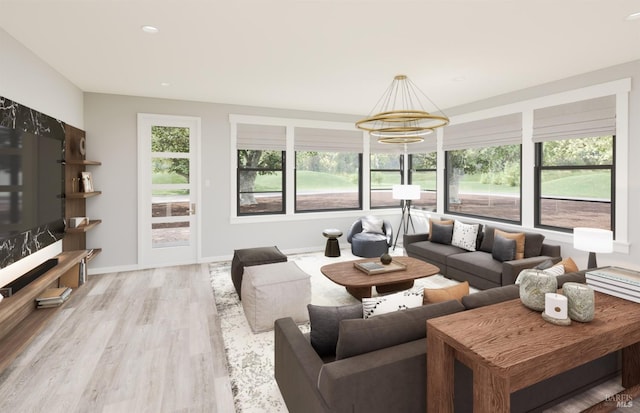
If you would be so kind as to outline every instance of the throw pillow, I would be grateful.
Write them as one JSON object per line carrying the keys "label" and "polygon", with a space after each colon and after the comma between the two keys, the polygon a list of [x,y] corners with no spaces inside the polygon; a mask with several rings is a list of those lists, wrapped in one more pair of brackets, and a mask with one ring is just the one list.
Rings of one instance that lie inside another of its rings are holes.
{"label": "throw pillow", "polygon": [[435,220],[431,218],[429,218],[429,235],[428,239],[431,240],[432,232],[432,227],[433,223],[436,223],[442,225],[454,224],[454,220],[450,219],[440,220]]}
{"label": "throw pillow", "polygon": [[525,244],[524,257],[527,258],[532,257],[536,257],[541,255],[542,248],[545,237],[543,234],[535,233],[525,232]]}
{"label": "throw pillow", "polygon": [[383,220],[372,216],[366,216],[361,219],[362,226],[363,228],[363,232],[375,233],[380,234],[384,234],[383,229]]}
{"label": "throw pillow", "polygon": [[495,228],[490,226],[485,225],[484,229],[484,233],[483,236],[479,250],[491,253],[493,248],[494,236],[494,234]]}
{"label": "throw pillow", "polygon": [[469,294],[469,284],[467,280],[463,282],[449,287],[434,289],[424,288],[423,295],[423,304],[429,304],[442,302],[452,300],[456,300],[461,301],[461,298]]}
{"label": "throw pillow", "polygon": [[456,220],[453,227],[453,233],[452,237],[451,244],[452,245],[462,248],[468,251],[476,251],[476,245],[478,234],[479,228],[479,224],[466,224]]}
{"label": "throw pillow", "polygon": [[544,273],[556,276],[562,275],[565,273],[565,269],[563,265],[557,264],[552,267],[548,269],[543,270]]}
{"label": "throw pillow", "polygon": [[431,239],[430,237],[431,242],[450,245],[452,240],[453,230],[454,225],[450,224],[438,224],[434,222],[432,225]]}
{"label": "throw pillow", "polygon": [[321,306],[310,304],[307,305],[311,330],[310,333],[310,343],[320,357],[331,356],[335,355],[336,345],[337,345],[340,320],[363,318],[362,307],[361,303],[356,304],[340,306]]}
{"label": "throw pillow", "polygon": [[511,233],[499,230],[500,229],[494,229],[494,243],[495,241],[495,235],[502,235],[503,237],[516,240],[516,255],[515,260],[524,259],[525,241],[525,233]]}
{"label": "throw pillow", "polygon": [[576,264],[572,258],[568,257],[557,263],[563,265],[565,270],[565,273],[578,272],[579,270]]}
{"label": "throw pillow", "polygon": [[422,291],[407,290],[396,293],[383,296],[362,299],[362,305],[363,315],[365,319],[371,317],[395,311],[403,310],[416,307],[421,306],[423,301]]}
{"label": "throw pillow", "polygon": [[502,262],[514,260],[516,256],[516,248],[517,248],[515,239],[509,239],[499,234],[494,237],[492,256],[495,260]]}
{"label": "throw pillow", "polygon": [[550,268],[554,265],[554,262],[550,259],[548,259],[533,267],[533,269],[544,270]]}

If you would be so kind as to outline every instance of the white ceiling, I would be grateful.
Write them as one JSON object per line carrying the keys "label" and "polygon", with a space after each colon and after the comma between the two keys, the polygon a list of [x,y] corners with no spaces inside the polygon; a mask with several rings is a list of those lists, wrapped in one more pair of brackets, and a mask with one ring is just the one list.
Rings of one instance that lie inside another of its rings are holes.
{"label": "white ceiling", "polygon": [[[627,14],[640,11],[639,0],[0,0],[0,26],[83,91],[367,115],[396,75],[404,73],[441,108],[447,108],[614,65],[640,59],[640,20],[626,21]],[[160,32],[152,36],[141,32],[141,25],[156,25]]]}

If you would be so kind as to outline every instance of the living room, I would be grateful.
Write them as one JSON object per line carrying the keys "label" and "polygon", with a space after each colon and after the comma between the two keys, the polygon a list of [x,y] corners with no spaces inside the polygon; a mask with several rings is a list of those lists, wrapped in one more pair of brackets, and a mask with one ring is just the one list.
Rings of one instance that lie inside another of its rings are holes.
{"label": "living room", "polygon": [[[291,122],[303,125],[351,125],[368,112],[398,69],[406,72],[427,94],[442,87],[441,98],[433,97],[455,124],[517,112],[523,113],[524,121],[536,108],[609,95],[616,95],[618,127],[616,132],[615,241],[613,254],[598,254],[599,264],[640,269],[636,240],[640,241],[638,218],[633,212],[640,208],[640,192],[635,177],[640,174],[634,155],[640,152],[636,137],[640,131],[640,91],[636,88],[640,78],[640,56],[635,45],[640,29],[638,21],[626,21],[625,16],[634,11],[632,2],[621,2],[615,6],[620,15],[608,24],[624,26],[630,34],[614,45],[606,44],[597,47],[622,50],[619,55],[600,61],[593,48],[582,45],[566,52],[587,61],[593,60],[588,69],[567,73],[559,62],[557,75],[536,73],[537,58],[529,60],[524,87],[492,86],[491,79],[484,79],[485,89],[473,99],[447,103],[446,92],[467,88],[463,82],[450,82],[453,72],[445,79],[433,80],[442,86],[419,81],[425,63],[415,66],[402,61],[392,73],[374,74],[364,73],[351,79],[360,85],[355,90],[368,90],[365,106],[356,111],[339,111],[337,103],[350,99],[337,86],[328,100],[336,103],[335,109],[316,110],[311,99],[305,103],[291,98],[289,105],[269,103],[258,99],[222,104],[213,99],[181,98],[168,85],[152,95],[114,89],[85,89],[48,62],[59,46],[50,44],[48,53],[39,54],[32,51],[46,46],[35,44],[11,17],[25,17],[27,8],[5,0],[0,21],[0,50],[3,60],[0,70],[0,95],[18,102],[86,131],[87,159],[99,160],[103,165],[92,170],[94,183],[103,195],[88,201],[87,216],[101,219],[102,223],[87,234],[87,246],[103,249],[89,265],[89,275],[138,270],[186,262],[159,263],[147,260],[140,245],[138,114],[158,114],[201,118],[201,138],[199,152],[197,247],[194,263],[231,261],[234,249],[275,245],[288,254],[323,250],[326,239],[321,235],[325,228],[339,228],[345,232],[356,218],[369,212],[366,206],[359,210],[318,213],[288,213],[268,216],[238,216],[236,209],[236,175],[230,115]],[[534,196],[533,143],[523,142],[521,222],[514,227],[534,228]],[[563,256],[572,256],[582,269],[587,261],[587,252],[574,249],[570,232],[541,229],[548,240],[561,245]],[[509,50],[492,50],[484,55],[479,52],[464,59],[470,77],[475,65],[479,68]],[[334,77],[342,75],[337,68],[326,78],[300,78],[290,72],[291,81],[304,91],[304,83],[322,83],[329,90]],[[373,210],[375,214],[389,218],[397,228],[400,221],[400,207]],[[136,29],[149,22],[129,15],[125,24]],[[125,67],[121,64],[112,68],[114,78],[127,78]],[[444,192],[439,190],[437,215],[444,213]],[[244,87],[259,89],[248,74]],[[441,32],[428,37],[445,40],[452,35]],[[234,66],[233,59],[220,58],[221,64]],[[47,38],[47,30],[42,33],[31,33],[33,37]],[[598,22],[593,15],[580,17]],[[430,61],[437,64],[438,56],[431,56]],[[91,73],[91,66],[78,69]],[[171,80],[177,86],[181,80]]]}

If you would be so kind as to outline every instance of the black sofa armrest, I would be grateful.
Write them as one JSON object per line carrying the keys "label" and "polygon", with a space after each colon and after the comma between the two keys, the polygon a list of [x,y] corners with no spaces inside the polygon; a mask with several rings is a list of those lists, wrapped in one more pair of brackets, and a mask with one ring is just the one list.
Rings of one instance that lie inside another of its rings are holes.
{"label": "black sofa armrest", "polygon": [[274,321],[274,345],[275,349],[274,370],[275,379],[290,413],[304,413],[308,412],[317,413],[330,411],[317,389],[317,381],[318,375],[323,365],[323,362],[311,345],[309,341],[291,318],[285,318]]}
{"label": "black sofa armrest", "polygon": [[426,339],[416,340],[325,364],[318,379],[318,388],[332,412],[360,412],[377,413],[400,412],[424,412],[426,408],[425,390],[426,386]]}
{"label": "black sofa armrest", "polygon": [[[522,270],[532,268],[545,261],[550,259],[554,260],[554,257],[548,256],[539,256],[537,257],[531,257],[518,260],[507,261],[503,262],[502,271],[502,279],[501,281],[503,286],[511,284],[514,284],[517,277]],[[560,260],[556,258],[557,262]]]}
{"label": "black sofa armrest", "polygon": [[428,233],[417,233],[415,234],[404,234],[403,239],[403,246],[406,246],[412,243],[424,241],[426,241],[430,238]]}
{"label": "black sofa armrest", "polygon": [[561,257],[561,247],[558,245],[554,245],[543,243],[540,255],[542,256],[553,257]]}

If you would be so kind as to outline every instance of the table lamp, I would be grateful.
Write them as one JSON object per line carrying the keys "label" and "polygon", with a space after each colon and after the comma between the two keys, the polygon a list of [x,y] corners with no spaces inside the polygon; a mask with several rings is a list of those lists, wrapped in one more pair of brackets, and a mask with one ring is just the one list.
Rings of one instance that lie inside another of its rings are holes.
{"label": "table lamp", "polygon": [[578,250],[589,252],[588,264],[588,268],[597,268],[596,256],[596,252],[609,253],[613,252],[613,232],[609,230],[581,227],[576,227],[573,231],[573,247]]}
{"label": "table lamp", "polygon": [[[403,229],[403,233],[407,234],[409,227],[409,223],[415,233],[415,228],[411,216],[411,201],[414,200],[420,199],[421,195],[421,189],[420,185],[399,185],[392,185],[392,195],[393,199],[402,200],[402,216],[400,224],[400,229]],[[398,230],[396,234],[396,238],[393,247],[395,249],[400,231]]]}

